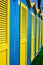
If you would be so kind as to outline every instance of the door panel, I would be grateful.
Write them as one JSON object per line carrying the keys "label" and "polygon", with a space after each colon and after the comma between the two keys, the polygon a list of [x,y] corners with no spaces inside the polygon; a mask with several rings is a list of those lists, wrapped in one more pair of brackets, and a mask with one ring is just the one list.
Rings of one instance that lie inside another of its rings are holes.
{"label": "door panel", "polygon": [[41,37],[42,47],[43,45],[43,22],[41,22]]}
{"label": "door panel", "polygon": [[5,51],[0,52],[0,65],[7,65],[6,59],[7,61],[6,57],[7,59],[7,51],[3,50]]}
{"label": "door panel", "polygon": [[27,17],[28,19],[28,9],[22,2],[21,4],[21,8],[20,15],[21,13],[20,17],[21,15],[20,20],[20,65],[26,65],[27,63],[27,28],[28,24],[27,26],[28,21]]}
{"label": "door panel", "polygon": [[23,64],[21,65],[26,65],[26,41],[25,43],[21,43],[21,50],[20,48],[21,52],[20,50],[21,54],[20,55],[21,59],[19,60],[21,60],[21,64],[19,65]]}
{"label": "door panel", "polygon": [[38,27],[39,25],[38,24],[39,22],[37,17],[36,19],[36,55],[38,52]]}
{"label": "door panel", "polygon": [[8,18],[9,20],[8,16],[9,18],[9,8],[8,10],[9,6],[8,8],[9,1],[7,0],[0,0],[0,65],[9,65],[9,40],[8,42],[9,38],[9,33],[8,31],[9,29],[8,30],[9,26],[8,24],[9,22]]}
{"label": "door panel", "polygon": [[34,15],[35,14],[31,13],[32,17],[32,25],[31,29],[32,27],[31,31],[32,29],[31,34],[31,61],[33,61],[34,57]]}
{"label": "door panel", "polygon": [[41,47],[41,20],[40,22],[40,49]]}

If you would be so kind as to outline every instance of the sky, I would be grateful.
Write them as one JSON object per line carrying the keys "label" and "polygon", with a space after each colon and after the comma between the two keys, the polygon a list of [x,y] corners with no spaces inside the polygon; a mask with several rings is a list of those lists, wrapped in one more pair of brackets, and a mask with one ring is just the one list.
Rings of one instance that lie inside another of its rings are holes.
{"label": "sky", "polygon": [[38,4],[37,0],[30,0],[31,2],[35,2],[36,4],[37,9],[38,8]]}
{"label": "sky", "polygon": [[[30,0],[31,2],[35,2],[36,4],[37,9],[38,7],[38,2],[37,1],[39,0]],[[43,4],[43,0],[41,0],[41,5],[39,5],[43,7],[42,4]],[[43,9],[41,9],[42,15],[43,13]]]}

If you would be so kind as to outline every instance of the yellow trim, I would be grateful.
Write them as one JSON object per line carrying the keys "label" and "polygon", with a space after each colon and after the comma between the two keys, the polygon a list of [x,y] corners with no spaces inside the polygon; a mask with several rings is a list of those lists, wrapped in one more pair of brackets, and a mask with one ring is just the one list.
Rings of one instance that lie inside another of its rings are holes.
{"label": "yellow trim", "polygon": [[35,2],[31,2],[31,6],[32,8],[35,4]]}
{"label": "yellow trim", "polygon": [[10,0],[8,0],[8,18],[7,16],[8,20],[7,29],[7,36],[8,34],[7,39],[8,49],[7,53],[8,53],[7,65],[10,65],[10,57],[9,59],[10,53]]}
{"label": "yellow trim", "polygon": [[35,16],[35,14],[31,12],[31,15],[34,16]]}
{"label": "yellow trim", "polygon": [[40,15],[41,19],[43,19],[42,14],[41,12]]}
{"label": "yellow trim", "polygon": [[24,9],[28,10],[28,7],[26,6],[21,2],[21,7],[26,8]]}
{"label": "yellow trim", "polygon": [[42,16],[42,13],[40,13],[40,16]]}
{"label": "yellow trim", "polygon": [[37,12],[37,15],[40,11],[40,9],[36,8]]}

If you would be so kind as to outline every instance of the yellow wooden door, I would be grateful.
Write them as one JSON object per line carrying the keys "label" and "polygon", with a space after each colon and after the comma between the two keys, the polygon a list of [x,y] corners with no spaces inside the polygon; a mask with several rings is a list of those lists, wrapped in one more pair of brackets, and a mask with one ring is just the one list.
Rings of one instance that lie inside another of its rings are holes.
{"label": "yellow wooden door", "polygon": [[31,33],[31,61],[33,61],[34,57],[34,15],[35,14],[31,13],[32,18],[32,22]]}
{"label": "yellow wooden door", "polygon": [[28,8],[22,3],[21,2],[20,9],[21,7],[20,12],[20,65],[27,65],[27,29],[28,23],[27,25],[28,21]]}
{"label": "yellow wooden door", "polygon": [[40,22],[40,49],[41,47],[41,20]]}
{"label": "yellow wooden door", "polygon": [[41,22],[41,37],[42,47],[43,45],[43,22]]}
{"label": "yellow wooden door", "polygon": [[9,0],[0,0],[0,65],[9,65]]}
{"label": "yellow wooden door", "polygon": [[36,55],[38,52],[38,25],[39,21],[38,20],[38,16],[36,19]]}

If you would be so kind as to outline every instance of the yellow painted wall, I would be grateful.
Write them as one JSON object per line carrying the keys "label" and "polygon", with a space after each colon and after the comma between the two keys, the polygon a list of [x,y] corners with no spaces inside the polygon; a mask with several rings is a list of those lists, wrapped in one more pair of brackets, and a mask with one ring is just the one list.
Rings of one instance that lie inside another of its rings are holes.
{"label": "yellow painted wall", "polygon": [[34,15],[35,14],[31,13],[32,17],[32,25],[31,29],[32,27],[31,31],[32,29],[31,34],[31,61],[33,61],[34,57]]}
{"label": "yellow painted wall", "polygon": [[20,12],[20,17],[21,15],[20,20],[20,65],[27,65],[27,32],[28,20],[28,8],[22,3],[21,2],[20,9],[21,7]]}

